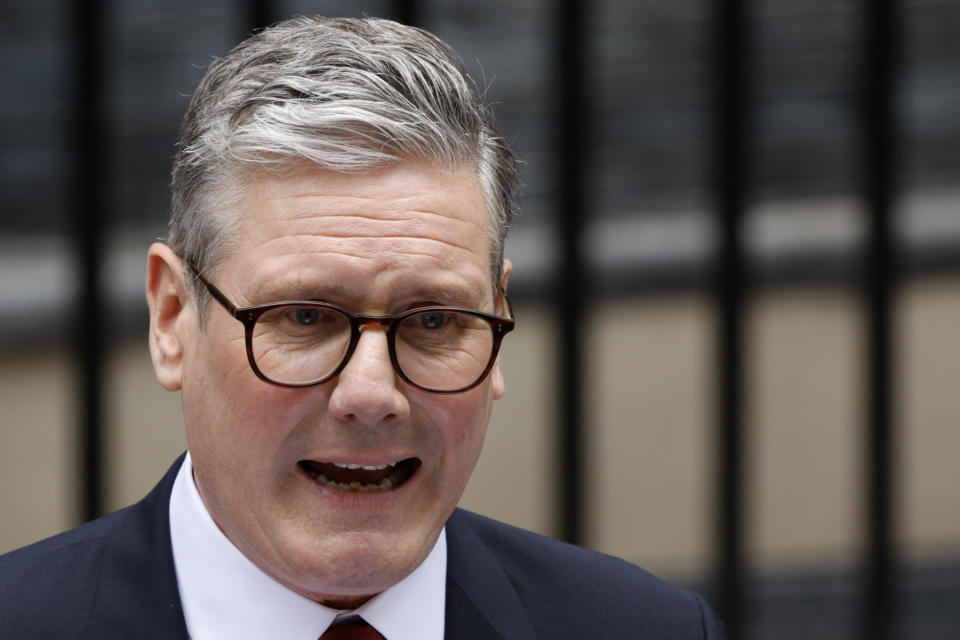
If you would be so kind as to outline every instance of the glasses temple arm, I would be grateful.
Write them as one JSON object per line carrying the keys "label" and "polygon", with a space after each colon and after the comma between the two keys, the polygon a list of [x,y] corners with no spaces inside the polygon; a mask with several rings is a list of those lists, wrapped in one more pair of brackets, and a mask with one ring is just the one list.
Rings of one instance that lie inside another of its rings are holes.
{"label": "glasses temple arm", "polygon": [[188,262],[188,265],[196,277],[206,288],[211,295],[232,314],[236,315],[237,307],[215,286],[205,278],[194,264]]}

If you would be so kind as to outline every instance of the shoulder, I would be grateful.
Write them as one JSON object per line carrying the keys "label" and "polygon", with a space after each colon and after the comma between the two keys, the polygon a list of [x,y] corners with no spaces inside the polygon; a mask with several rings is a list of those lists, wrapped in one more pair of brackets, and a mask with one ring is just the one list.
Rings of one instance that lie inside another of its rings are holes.
{"label": "shoulder", "polygon": [[506,570],[516,570],[521,575],[549,576],[554,577],[576,576],[579,583],[600,581],[612,588],[622,586],[634,590],[638,587],[649,587],[655,590],[663,588],[673,589],[648,572],[619,558],[566,543],[463,510],[458,510],[450,521],[462,523],[496,556]]}
{"label": "shoulder", "polygon": [[[0,627],[3,637],[32,638],[64,637],[79,638],[164,637],[185,637],[173,564],[169,528],[169,494],[182,460],[182,456],[149,495],[136,504],[61,534],[0,556]],[[152,620],[152,626],[144,631],[142,620]]]}
{"label": "shoulder", "polygon": [[[0,556],[0,574],[6,579],[18,574],[28,573],[38,568],[60,569],[65,571],[71,568],[76,568],[75,563],[81,558],[97,554],[103,540],[119,527],[130,507],[124,509],[64,532]],[[0,589],[9,589],[11,584],[5,579],[0,585]]]}
{"label": "shoulder", "polygon": [[45,618],[53,628],[61,628],[72,624],[79,625],[90,610],[102,567],[101,559],[105,544],[113,532],[122,527],[128,511],[123,510],[66,532],[0,556],[0,627],[10,630],[19,624],[30,625],[23,629],[24,637],[43,637],[43,632],[39,627]]}
{"label": "shoulder", "polygon": [[[597,637],[720,638],[722,633],[711,609],[701,597],[689,591],[672,586],[637,566],[615,557],[562,542],[465,511],[457,510],[448,524],[448,529],[469,531],[496,560],[516,590],[535,626],[541,630],[555,624],[563,624],[568,632],[571,626],[593,625],[581,631]],[[568,635],[552,629],[545,636],[564,637]]]}

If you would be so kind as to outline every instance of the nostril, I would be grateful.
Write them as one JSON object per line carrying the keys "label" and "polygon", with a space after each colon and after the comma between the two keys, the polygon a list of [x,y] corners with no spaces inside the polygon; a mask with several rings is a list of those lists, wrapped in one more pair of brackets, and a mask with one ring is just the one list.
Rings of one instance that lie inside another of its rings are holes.
{"label": "nostril", "polygon": [[[398,415],[394,413],[389,413],[379,418],[379,422],[390,422],[395,421],[399,419]],[[351,412],[351,413],[342,414],[341,417],[344,420],[349,422],[360,421],[360,417],[356,414]]]}

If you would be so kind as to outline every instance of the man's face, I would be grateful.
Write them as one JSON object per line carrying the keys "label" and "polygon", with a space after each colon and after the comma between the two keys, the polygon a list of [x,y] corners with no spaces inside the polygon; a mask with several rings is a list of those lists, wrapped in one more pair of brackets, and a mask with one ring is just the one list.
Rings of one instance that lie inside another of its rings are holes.
{"label": "man's face", "polygon": [[[185,304],[175,331],[183,354],[176,380],[160,378],[168,388],[181,386],[187,437],[202,500],[223,532],[249,558],[277,580],[314,600],[352,607],[404,578],[425,558],[462,493],[480,453],[493,401],[503,394],[504,382],[497,367],[475,390],[445,396],[417,390],[401,381],[391,366],[384,327],[366,326],[346,369],[326,383],[307,389],[278,388],[256,378],[246,359],[243,326],[212,300],[201,328],[194,303]],[[393,167],[362,174],[341,174],[309,167],[281,176],[259,173],[246,183],[239,214],[239,242],[208,277],[239,307],[288,300],[317,300],[336,304],[358,314],[396,314],[415,307],[440,304],[494,312],[494,296],[490,281],[488,217],[481,191],[472,171],[449,172],[408,160]],[[371,492],[350,492],[324,484],[307,471],[330,465],[360,465],[375,467],[401,462],[415,471],[396,489]]]}

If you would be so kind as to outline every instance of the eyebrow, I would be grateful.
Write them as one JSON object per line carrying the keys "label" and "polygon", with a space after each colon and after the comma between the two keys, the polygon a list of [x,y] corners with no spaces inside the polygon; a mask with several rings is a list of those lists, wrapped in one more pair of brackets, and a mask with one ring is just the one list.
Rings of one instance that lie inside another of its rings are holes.
{"label": "eyebrow", "polygon": [[284,301],[324,301],[349,298],[346,288],[339,285],[328,285],[324,286],[303,284],[286,283],[278,281],[270,281],[258,289],[250,299],[256,300],[258,305]]}
{"label": "eyebrow", "polygon": [[[256,299],[255,304],[266,304],[284,301],[323,301],[348,306],[363,299],[364,295],[356,295],[356,291],[351,291],[339,284],[322,285],[270,282],[258,290],[251,300]],[[402,285],[392,287],[390,300],[401,299],[405,301],[431,302],[444,306],[453,306],[478,309],[487,297],[470,286],[448,283],[417,283],[408,287]]]}

